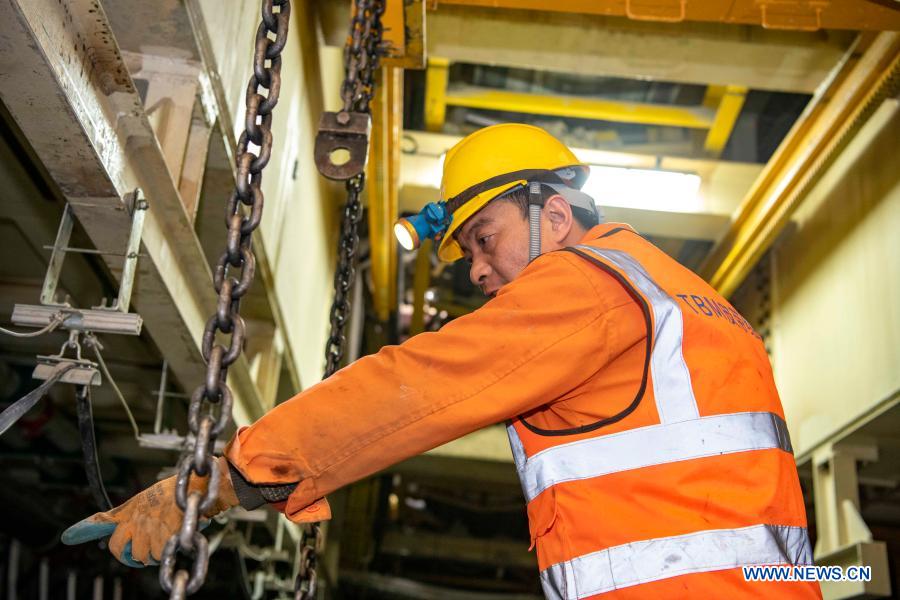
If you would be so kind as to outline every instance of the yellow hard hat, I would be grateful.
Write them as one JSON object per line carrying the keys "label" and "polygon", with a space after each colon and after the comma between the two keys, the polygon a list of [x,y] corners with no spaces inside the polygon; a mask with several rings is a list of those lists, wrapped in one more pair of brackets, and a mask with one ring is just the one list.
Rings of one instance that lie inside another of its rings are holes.
{"label": "yellow hard hat", "polygon": [[463,253],[453,234],[491,200],[517,186],[567,168],[571,170],[566,184],[580,188],[586,178],[588,170],[563,143],[541,128],[529,125],[509,123],[486,127],[467,136],[449,150],[444,159],[441,189],[441,200],[447,203],[450,223],[441,240],[437,255],[442,261],[451,262],[463,257]]}

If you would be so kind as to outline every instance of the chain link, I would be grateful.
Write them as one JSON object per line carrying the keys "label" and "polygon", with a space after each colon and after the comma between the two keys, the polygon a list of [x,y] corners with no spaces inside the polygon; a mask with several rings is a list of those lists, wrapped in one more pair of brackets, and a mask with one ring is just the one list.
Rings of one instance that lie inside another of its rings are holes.
{"label": "chain link", "polygon": [[[350,122],[349,112],[370,113],[369,105],[375,91],[375,77],[380,59],[383,28],[381,21],[385,8],[385,0],[355,0],[355,11],[351,19],[348,43],[344,50],[345,78],[341,86],[342,110],[337,116],[338,123],[346,124]],[[355,278],[357,252],[359,244],[358,226],[363,213],[361,197],[365,181],[364,173],[360,173],[346,180],[347,201],[344,207],[338,246],[338,259],[334,279],[334,297],[330,312],[330,331],[325,350],[326,364],[324,378],[328,378],[339,368],[345,352],[346,344],[345,328],[350,316],[350,290]],[[312,523],[304,533],[300,546],[298,573],[295,583],[295,600],[312,600],[316,598],[317,582],[317,555],[323,545],[322,532],[318,523]]]}
{"label": "chain link", "polygon": [[[217,264],[214,275],[214,286],[218,297],[216,311],[206,324],[202,342],[202,354],[207,363],[206,380],[192,393],[188,413],[189,436],[178,465],[176,484],[176,504],[183,513],[181,529],[168,540],[163,552],[159,577],[161,587],[173,599],[182,599],[194,593],[202,586],[207,573],[209,552],[207,540],[199,531],[198,522],[216,503],[220,474],[213,457],[214,442],[230,422],[233,396],[226,383],[227,370],[239,357],[243,349],[245,336],[244,322],[239,313],[241,298],[247,293],[254,277],[255,261],[251,246],[252,233],[260,224],[263,208],[262,171],[270,160],[272,145],[272,111],[278,102],[281,83],[281,53],[287,40],[291,0],[262,0],[261,20],[255,36],[253,71],[247,86],[245,130],[239,137],[236,154],[237,178],[235,189],[226,204],[226,247]],[[208,477],[204,493],[202,483],[191,487],[193,477]],[[217,342],[217,334],[222,338],[230,335],[227,345]],[[186,565],[177,566],[179,555]]]}
{"label": "chain link", "polygon": [[341,95],[343,103],[342,112],[369,112],[369,104],[374,92],[374,79],[380,57],[383,28],[381,21],[385,8],[384,0],[355,0],[355,11],[351,19],[348,43],[344,49],[345,78],[341,86]]}
{"label": "chain link", "polygon": [[358,225],[363,213],[362,203],[360,198],[364,183],[364,175],[360,174],[352,178],[345,183],[347,199],[343,212],[338,250],[338,259],[334,279],[334,297],[330,312],[330,333],[326,343],[326,365],[324,377],[328,377],[338,370],[346,348],[345,328],[350,316],[350,289],[355,278],[356,256],[359,242]]}

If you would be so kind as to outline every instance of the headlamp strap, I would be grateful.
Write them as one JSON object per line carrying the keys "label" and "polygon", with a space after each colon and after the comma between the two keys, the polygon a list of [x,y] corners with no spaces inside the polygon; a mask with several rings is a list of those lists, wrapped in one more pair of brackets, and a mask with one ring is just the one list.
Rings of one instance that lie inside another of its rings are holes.
{"label": "headlamp strap", "polygon": [[541,213],[544,203],[544,199],[541,187],[541,183],[537,181],[530,181],[528,185],[529,219],[529,262],[533,261],[541,252],[541,238],[540,223]]}
{"label": "headlamp strap", "polygon": [[529,206],[536,206],[543,208],[545,201],[545,197],[542,188],[541,183],[536,181],[528,182],[528,202]]}
{"label": "headlamp strap", "polygon": [[447,200],[447,210],[451,215],[463,205],[474,197],[483,192],[511,182],[523,180],[528,181],[542,181],[566,185],[565,181],[555,171],[544,169],[525,169],[495,176],[469,187],[459,194]]}

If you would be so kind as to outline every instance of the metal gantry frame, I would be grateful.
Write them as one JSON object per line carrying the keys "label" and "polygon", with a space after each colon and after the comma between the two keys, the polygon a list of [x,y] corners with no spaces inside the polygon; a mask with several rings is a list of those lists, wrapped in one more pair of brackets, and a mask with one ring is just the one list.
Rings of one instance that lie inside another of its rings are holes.
{"label": "metal gantry frame", "polygon": [[440,132],[443,128],[447,107],[452,106],[550,116],[567,117],[604,121],[707,130],[703,148],[711,157],[718,157],[724,150],[743,107],[748,88],[740,85],[709,85],[702,106],[682,106],[620,101],[577,96],[550,95],[468,86],[449,86],[449,68],[451,63],[447,58],[429,57],[427,66],[424,119],[427,131]]}
{"label": "metal gantry frame", "polygon": [[730,85],[726,86],[708,86],[703,104],[715,107],[716,112],[704,142],[704,150],[714,157],[720,156],[727,144],[744,104],[748,90],[747,86]]}
{"label": "metal gantry frame", "polygon": [[900,32],[885,32],[873,37],[867,36],[851,47],[829,77],[820,87],[747,194],[727,234],[713,250],[701,270],[701,275],[726,297],[731,295],[784,228],[800,204],[831,163],[878,107],[883,99],[896,93],[900,87]]}

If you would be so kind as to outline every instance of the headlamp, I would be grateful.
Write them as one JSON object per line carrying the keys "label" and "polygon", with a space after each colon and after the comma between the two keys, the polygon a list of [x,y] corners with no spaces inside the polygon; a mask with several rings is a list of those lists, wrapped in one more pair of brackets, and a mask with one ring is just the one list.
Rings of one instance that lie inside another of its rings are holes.
{"label": "headlamp", "polygon": [[399,219],[394,226],[394,233],[401,246],[407,251],[417,249],[425,239],[430,238],[439,241],[450,224],[450,220],[445,201],[434,203],[429,203],[415,216]]}

